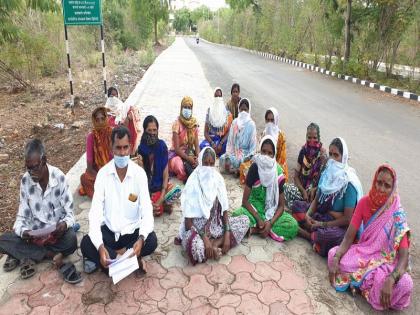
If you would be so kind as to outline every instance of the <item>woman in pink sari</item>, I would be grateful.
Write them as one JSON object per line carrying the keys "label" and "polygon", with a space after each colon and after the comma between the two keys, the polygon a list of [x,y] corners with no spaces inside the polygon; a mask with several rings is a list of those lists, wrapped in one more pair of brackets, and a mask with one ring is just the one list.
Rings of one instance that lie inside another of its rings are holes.
{"label": "woman in pink sari", "polygon": [[[400,199],[397,189],[397,177],[393,168],[386,164],[380,166],[376,172],[371,189],[368,195],[362,198],[358,203],[350,225],[340,246],[335,247],[330,250],[328,256],[329,277],[332,285],[339,291],[346,291],[349,287],[354,294],[358,289],[376,311],[390,309],[400,310],[409,306],[413,287],[413,280],[407,272],[409,253],[409,240],[410,232],[406,219],[406,215],[400,203]],[[360,236],[358,243],[353,243],[359,230]]]}

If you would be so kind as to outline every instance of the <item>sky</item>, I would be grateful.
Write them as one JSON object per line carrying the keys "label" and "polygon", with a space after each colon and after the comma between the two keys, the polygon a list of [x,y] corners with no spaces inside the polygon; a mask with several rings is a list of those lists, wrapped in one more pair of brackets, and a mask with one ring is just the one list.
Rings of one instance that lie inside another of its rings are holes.
{"label": "sky", "polygon": [[176,4],[176,7],[179,8],[184,4],[186,6],[190,9],[194,9],[201,6],[202,5],[204,5],[208,7],[212,10],[214,11],[222,7],[226,7],[227,6],[225,2],[225,0],[174,0],[173,3]]}

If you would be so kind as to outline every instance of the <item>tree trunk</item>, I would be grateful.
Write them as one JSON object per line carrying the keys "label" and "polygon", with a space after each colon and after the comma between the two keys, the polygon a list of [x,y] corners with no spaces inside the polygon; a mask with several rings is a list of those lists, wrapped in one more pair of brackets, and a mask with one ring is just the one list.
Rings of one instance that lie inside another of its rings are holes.
{"label": "tree trunk", "polygon": [[154,33],[155,45],[159,45],[158,39],[157,28],[158,20],[156,14],[154,17]]}
{"label": "tree trunk", "polygon": [[349,61],[350,55],[351,37],[350,39],[351,22],[352,2],[352,0],[347,0],[347,7],[345,21],[345,46],[344,61],[347,63]]}

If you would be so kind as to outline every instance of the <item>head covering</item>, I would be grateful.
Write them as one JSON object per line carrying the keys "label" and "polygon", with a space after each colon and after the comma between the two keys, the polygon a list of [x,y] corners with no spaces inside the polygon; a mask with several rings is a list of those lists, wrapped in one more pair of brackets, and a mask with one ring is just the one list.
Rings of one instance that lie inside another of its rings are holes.
{"label": "head covering", "polygon": [[217,198],[221,206],[222,212],[228,210],[228,204],[227,192],[224,180],[221,174],[216,169],[214,166],[204,166],[202,165],[204,154],[207,150],[211,150],[215,158],[217,156],[211,147],[206,147],[200,152],[198,160],[199,164],[188,179],[181,196],[181,206],[184,218],[199,218],[204,217],[208,219],[210,217],[210,213],[216,199]]}
{"label": "head covering", "polygon": [[[221,97],[214,97],[214,100],[212,106],[210,106],[209,111],[209,122],[212,127],[218,131],[223,130],[227,121],[228,113],[228,112],[224,104],[223,98]],[[215,94],[217,90],[221,90],[222,89],[218,87],[214,90],[214,94]]]}
{"label": "head covering", "polygon": [[[119,96],[109,96],[106,102],[105,107],[108,108],[111,114],[116,117],[115,121],[117,124],[124,121],[126,119],[130,106],[120,100]],[[119,92],[118,95],[120,95]]]}
{"label": "head covering", "polygon": [[273,107],[272,107],[267,110],[265,115],[267,115],[267,112],[271,112],[273,114],[274,118],[274,123],[270,122],[265,124],[265,129],[263,134],[266,135],[271,135],[275,141],[276,145],[277,144],[279,133],[281,130],[279,126],[279,115],[277,110]]}
{"label": "head covering", "polygon": [[199,126],[198,125],[196,118],[192,116],[188,119],[184,118],[182,114],[182,108],[187,105],[193,106],[193,101],[191,97],[187,96],[186,96],[182,99],[181,104],[180,112],[179,119],[179,120],[187,129],[188,148],[192,150],[194,145],[195,139],[195,132],[194,134],[195,128]]}
{"label": "head covering", "polygon": [[[253,162],[256,163],[260,180],[263,187],[266,187],[266,191],[265,210],[266,219],[269,220],[273,217],[278,207],[279,199],[279,188],[278,184],[277,163],[274,157],[267,156],[260,153],[253,157]],[[267,140],[271,141],[275,150],[274,151],[274,155],[275,157],[276,143],[273,137],[269,135],[265,135],[261,140],[259,148],[262,149],[263,143]]]}
{"label": "head covering", "polygon": [[[249,121],[253,120],[251,118],[250,112],[251,114],[251,102],[246,98],[244,98],[240,100],[238,104],[238,117],[236,118],[237,122],[237,125],[240,131]],[[244,112],[240,112],[240,108],[241,104],[245,101],[247,101],[249,105],[249,109],[248,112],[242,111]]]}
{"label": "head covering", "polygon": [[328,160],[326,167],[321,176],[318,187],[320,191],[319,201],[321,204],[328,200],[332,203],[334,202],[335,198],[342,198],[347,188],[349,182],[353,185],[357,193],[357,201],[359,201],[363,194],[361,183],[354,169],[348,165],[348,159],[349,157],[347,145],[343,138],[337,138],[341,141],[343,148],[342,161],[338,162],[332,159]]}
{"label": "head covering", "polygon": [[[146,137],[143,136],[140,143],[138,148],[138,152],[142,157],[145,172],[148,178],[149,190],[152,193],[161,190],[163,183],[163,174],[166,167],[168,163],[168,149],[165,142],[160,139],[153,145],[148,145]],[[152,155],[153,161],[153,172],[151,166],[150,159]],[[150,122],[154,122],[152,119]],[[144,119],[146,120],[149,116]],[[146,125],[145,129],[148,127]]]}
{"label": "head covering", "polygon": [[301,173],[300,174],[300,179],[304,188],[307,189],[312,186],[312,187],[316,187],[318,185],[318,181],[322,165],[321,156],[322,143],[320,139],[320,131],[319,127],[316,123],[312,123],[307,127],[307,131],[314,128],[317,132],[318,137],[318,141],[307,141],[301,150],[303,156]]}
{"label": "head covering", "polygon": [[[392,200],[397,193],[397,180],[396,182],[397,176],[395,170],[391,166],[387,164],[382,164],[377,170],[374,177],[371,188],[369,192],[369,197],[370,203],[372,207],[372,212],[376,212],[380,208],[384,206],[387,202],[392,204]],[[393,188],[390,194],[383,193],[377,190],[376,183],[379,173],[384,170],[389,171],[392,177],[393,181]]]}
{"label": "head covering", "polygon": [[[94,163],[99,169],[109,162],[110,158],[112,155],[112,149],[111,140],[112,128],[109,126],[107,114],[107,109],[104,107],[97,107],[92,113],[92,121],[93,127],[92,132],[94,140],[93,148],[94,154]],[[105,119],[105,123],[99,125],[96,121],[96,114],[100,112],[104,113]]]}

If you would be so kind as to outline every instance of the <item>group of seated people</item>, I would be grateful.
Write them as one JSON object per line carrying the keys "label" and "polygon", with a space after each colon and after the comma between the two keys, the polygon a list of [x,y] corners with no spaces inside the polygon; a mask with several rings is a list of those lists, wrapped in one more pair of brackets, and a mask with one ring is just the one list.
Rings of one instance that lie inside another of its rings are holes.
{"label": "group of seated people", "polygon": [[[179,116],[172,126],[172,144],[170,151],[159,135],[159,124],[155,116],[147,116],[143,123],[143,133],[136,148],[130,123],[138,120],[134,109],[128,109],[131,118],[120,114],[122,102],[116,99],[115,88],[110,90],[107,106],[96,108],[92,114],[93,130],[88,136],[86,148],[87,168],[81,179],[80,191],[93,199],[89,215],[89,233],[83,237],[80,247],[84,258],[84,269],[90,272],[100,268],[106,272],[112,259],[132,248],[139,261],[138,274],[145,274],[146,266],[141,258],[154,252],[158,243],[154,228],[154,216],[171,213],[174,200],[179,196],[181,187],[170,184],[170,177],[175,176],[185,183],[181,196],[182,221],[174,244],[181,245],[193,265],[218,258],[240,243],[245,236],[253,234],[280,242],[291,240],[298,235],[308,240],[317,254],[328,258],[329,277],[332,286],[338,291],[360,292],[375,309],[405,309],[410,303],[414,283],[407,272],[409,258],[410,232],[398,193],[396,171],[386,163],[377,169],[369,193],[363,197],[362,186],[356,172],[349,164],[349,151],[345,140],[339,137],[332,140],[327,149],[322,145],[319,125],[312,123],[306,129],[306,141],[299,153],[292,182],[287,169],[285,132],[280,129],[278,110],[270,107],[265,113],[265,129],[259,136],[251,114],[251,101],[240,97],[240,86],[235,83],[232,87],[228,104],[223,103],[222,90],[218,87],[214,93],[214,102],[207,110],[203,141],[198,141],[198,121],[193,115],[193,101],[189,96],[182,99]],[[42,141],[32,139],[25,147],[25,163],[27,171],[21,180],[20,203],[14,230],[0,236],[0,252],[8,254],[3,269],[8,272],[19,266],[22,279],[35,275],[35,262],[51,258],[68,283],[78,283],[82,277],[71,263],[63,263],[63,257],[72,254],[77,248],[76,234],[72,229],[74,222],[73,203],[64,174],[58,169],[48,164]],[[231,213],[227,189],[222,173],[237,176],[243,185],[242,206]],[[42,238],[34,237],[31,232],[50,225],[57,226],[51,234]],[[131,159],[136,153],[138,157],[138,164]]]}

